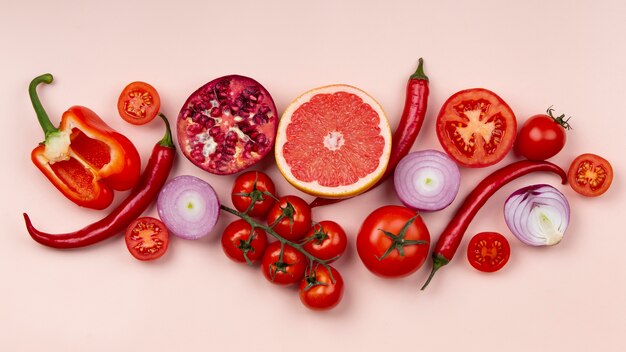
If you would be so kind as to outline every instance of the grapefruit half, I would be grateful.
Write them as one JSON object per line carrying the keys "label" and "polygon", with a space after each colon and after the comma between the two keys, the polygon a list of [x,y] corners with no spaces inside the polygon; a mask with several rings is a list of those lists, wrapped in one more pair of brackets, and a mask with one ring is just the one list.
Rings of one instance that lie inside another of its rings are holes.
{"label": "grapefruit half", "polygon": [[355,196],[365,191],[375,184],[383,175],[390,157],[392,133],[388,120],[381,106],[367,93],[355,87],[347,85],[330,85],[311,90],[303,94],[290,104],[280,119],[276,138],[275,153],[278,168],[287,181],[300,190],[309,194],[329,198],[341,198]]}

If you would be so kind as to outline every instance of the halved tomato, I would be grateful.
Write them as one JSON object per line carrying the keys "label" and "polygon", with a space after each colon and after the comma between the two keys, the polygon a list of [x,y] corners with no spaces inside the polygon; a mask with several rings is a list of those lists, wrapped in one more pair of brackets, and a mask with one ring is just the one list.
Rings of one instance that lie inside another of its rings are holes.
{"label": "halved tomato", "polygon": [[470,264],[476,269],[483,272],[494,272],[500,269],[508,262],[510,255],[510,246],[506,238],[498,232],[482,232],[475,235],[470,241],[467,250],[467,257]]}
{"label": "halved tomato", "polygon": [[158,93],[154,87],[149,84],[144,82],[137,81],[131,83],[124,88],[118,100],[118,112],[123,119],[131,124],[140,125],[146,124],[155,118],[159,112],[160,108],[160,98]]}
{"label": "halved tomato", "polygon": [[480,88],[474,88],[461,91],[454,94],[445,102],[440,111],[437,120],[436,127],[438,139],[446,152],[461,165],[468,167],[484,167],[492,165],[502,160],[514,145],[517,128],[516,118],[510,107],[496,94],[486,89]]}
{"label": "halved tomato", "polygon": [[125,242],[130,253],[137,259],[144,261],[153,260],[162,256],[167,250],[169,243],[169,232],[163,223],[158,219],[151,217],[142,217],[137,219],[128,226],[125,235]]}
{"label": "halved tomato", "polygon": [[612,183],[613,175],[612,165],[605,159],[595,154],[587,153],[579,156],[572,162],[568,171],[568,181],[572,189],[578,193],[590,197],[599,196],[606,192]]}

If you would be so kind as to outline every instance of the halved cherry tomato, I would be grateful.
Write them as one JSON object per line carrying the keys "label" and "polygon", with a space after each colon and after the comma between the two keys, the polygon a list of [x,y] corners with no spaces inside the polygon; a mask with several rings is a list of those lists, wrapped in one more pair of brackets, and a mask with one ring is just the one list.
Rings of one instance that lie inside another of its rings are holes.
{"label": "halved cherry tomato", "polygon": [[271,208],[267,217],[267,223],[277,234],[290,241],[297,242],[303,238],[312,226],[312,220],[311,209],[307,202],[297,196],[290,195],[279,198],[278,202]]}
{"label": "halved cherry tomato", "polygon": [[251,264],[258,261],[262,257],[267,245],[267,234],[261,228],[255,228],[254,232],[254,236],[250,241],[251,225],[242,218],[231,223],[225,228],[221,238],[222,247],[226,255],[234,261],[243,263],[247,262]]}
{"label": "halved cherry tomato", "polygon": [[500,269],[508,262],[510,255],[510,246],[506,238],[501,234],[494,232],[482,232],[475,235],[470,241],[467,250],[467,258],[471,265],[476,269],[483,272],[494,272]]}
{"label": "halved cherry tomato", "polygon": [[357,236],[357,252],[364,265],[373,273],[379,276],[393,278],[406,276],[414,272],[423,265],[429,250],[430,235],[426,226],[417,212],[405,207],[392,205],[380,207],[373,212],[364,220]]}
{"label": "halved cherry tomato", "polygon": [[[231,193],[231,199],[234,206],[240,212],[247,212],[248,215],[255,217],[261,217],[267,214],[276,201],[276,191],[274,183],[269,176],[262,172],[258,171],[249,171],[243,173],[236,178]],[[253,198],[255,200],[254,204],[251,208]]]}
{"label": "halved cherry tomato", "polygon": [[304,254],[289,245],[285,244],[283,254],[281,259],[281,242],[274,242],[269,244],[262,258],[261,265],[261,270],[268,281],[278,285],[291,285],[299,282],[303,279],[307,265],[307,260]]}
{"label": "halved cherry tomato", "polygon": [[315,310],[328,310],[333,308],[341,301],[344,290],[344,282],[338,271],[332,267],[329,267],[332,274],[332,278],[328,271],[325,267],[318,265],[300,282],[299,289],[299,296],[303,304],[308,308]]}
{"label": "halved cherry tomato", "polygon": [[613,170],[611,164],[605,159],[595,154],[587,153],[579,156],[572,162],[568,171],[568,182],[573,190],[582,195],[591,197],[600,196],[608,190],[612,182],[613,176]]}
{"label": "halved cherry tomato", "polygon": [[321,221],[313,226],[306,235],[304,240],[306,241],[303,246],[303,249],[319,259],[331,262],[335,260],[345,252],[347,245],[347,237],[345,232],[340,225],[333,221]]}
{"label": "halved cherry tomato", "polygon": [[553,116],[553,109],[549,108],[546,114],[541,114],[535,115],[526,120],[517,135],[515,146],[516,153],[530,160],[542,161],[552,157],[562,150],[566,142],[566,135],[565,131],[571,127],[568,122],[569,118],[564,120],[565,115],[557,116]]}
{"label": "halved cherry tomato", "polygon": [[139,125],[145,124],[153,120],[159,112],[160,108],[160,98],[155,88],[149,84],[144,82],[137,81],[131,83],[124,88],[118,100],[118,111],[121,117],[126,121],[132,124]]}
{"label": "halved cherry tomato", "polygon": [[169,242],[169,232],[163,223],[158,219],[150,217],[142,217],[137,219],[128,226],[125,235],[125,242],[128,249],[135,258],[144,261],[153,260],[159,258],[167,251]]}
{"label": "halved cherry tomato", "polygon": [[480,88],[475,88],[457,92],[446,101],[439,112],[436,125],[437,135],[442,146],[449,155],[460,164],[467,167],[484,167],[495,164],[504,158],[514,144],[517,128],[516,118],[510,107],[496,94],[488,90]]}

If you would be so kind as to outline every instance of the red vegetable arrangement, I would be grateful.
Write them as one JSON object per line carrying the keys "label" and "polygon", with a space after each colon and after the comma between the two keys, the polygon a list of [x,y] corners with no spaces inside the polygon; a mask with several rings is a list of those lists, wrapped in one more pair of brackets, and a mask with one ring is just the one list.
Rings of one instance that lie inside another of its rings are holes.
{"label": "red vegetable arrangement", "polygon": [[[331,265],[346,252],[348,237],[340,225],[332,221],[313,221],[311,208],[336,203],[343,199],[317,198],[310,204],[296,195],[278,197],[273,180],[260,170],[240,173],[234,180],[230,196],[234,209],[221,203],[213,187],[197,176],[181,175],[167,181],[176,154],[168,121],[159,111],[161,99],[155,88],[144,82],[134,82],[125,87],[116,103],[121,117],[133,125],[147,124],[158,114],[166,124],[165,136],[155,146],[144,172],[139,176],[140,155],[129,140],[113,130],[91,110],[77,105],[64,112],[59,129],[52,125],[35,91],[39,84],[53,82],[50,74],[38,76],[29,85],[29,94],[46,140],[32,151],[32,161],[63,194],[79,206],[104,210],[113,201],[113,190],[133,189],[126,199],[102,219],[75,232],[63,234],[44,233],[33,226],[28,215],[24,214],[27,230],[35,241],[54,248],[75,248],[91,245],[121,233],[132,256],[143,261],[157,260],[168,250],[170,234],[193,241],[210,234],[223,211],[239,217],[225,228],[220,239],[225,256],[236,262],[259,267],[266,280],[280,286],[296,286],[303,305],[314,310],[328,310],[338,305],[345,289],[341,274]],[[534,172],[553,172],[579,194],[593,197],[603,195],[612,184],[613,170],[608,160],[589,152],[573,160],[567,172],[547,160],[564,149],[569,122],[564,115],[554,116],[552,108],[525,121],[518,133],[514,111],[495,93],[481,87],[459,91],[445,101],[435,121],[437,137],[444,152],[430,149],[409,153],[423,125],[429,98],[429,81],[420,58],[417,70],[407,82],[404,110],[390,144],[388,137],[385,158],[392,147],[387,167],[375,184],[369,190],[377,186],[393,174],[395,192],[404,206],[383,205],[365,218],[356,237],[356,250],[366,269],[383,278],[401,278],[416,272],[425,262],[430,250],[430,233],[419,212],[443,210],[455,201],[461,183],[459,167],[486,167],[500,163],[515,145],[516,154],[526,158],[497,169],[479,183],[465,198],[437,240],[432,254],[432,270],[422,289],[427,287],[437,271],[452,260],[473,218],[494,193],[512,181]],[[196,166],[216,175],[230,175],[256,164],[272,149],[277,132],[278,116],[270,93],[254,79],[231,74],[214,80],[194,92],[185,103],[177,119],[178,142],[184,155]],[[502,208],[506,222],[513,235],[528,246],[558,245],[570,221],[570,208],[566,197],[552,185],[529,185],[510,194]],[[319,91],[307,101],[294,101],[299,112],[292,112],[290,128],[309,126],[318,109],[346,102],[346,109],[333,107],[333,113],[363,111],[374,115],[385,124],[387,119],[373,98],[354,87],[334,85],[338,90]],[[505,235],[487,230],[472,237],[466,250],[468,263],[482,272],[498,271],[507,263],[511,248]],[[321,137],[331,153],[346,144],[339,127]],[[159,219],[141,215],[156,200]],[[296,153],[290,152],[287,168],[298,169]],[[283,135],[282,145],[288,145],[291,134],[282,130]],[[315,194],[315,184],[300,187]],[[307,166],[317,165],[310,154]],[[333,180],[335,175],[322,175],[324,180]],[[346,148],[359,148],[353,141]],[[371,177],[371,169],[361,173]]]}

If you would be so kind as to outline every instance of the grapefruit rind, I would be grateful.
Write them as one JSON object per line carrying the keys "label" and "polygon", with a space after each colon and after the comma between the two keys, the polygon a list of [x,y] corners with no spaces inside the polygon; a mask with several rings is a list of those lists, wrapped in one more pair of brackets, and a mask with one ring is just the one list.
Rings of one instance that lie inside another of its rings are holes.
{"label": "grapefruit rind", "polygon": [[[279,122],[276,137],[275,154],[277,166],[280,172],[290,184],[301,191],[311,195],[329,198],[345,198],[355,196],[366,191],[382,178],[388,164],[391,152],[392,131],[388,119],[381,106],[374,98],[364,91],[356,87],[344,84],[336,84],[316,88],[308,91],[296,98],[287,108],[284,112]],[[380,118],[379,126],[380,134],[385,140],[385,144],[380,159],[378,167],[371,173],[352,184],[344,186],[330,187],[321,185],[316,181],[308,182],[297,179],[291,172],[286,160],[282,153],[283,146],[287,140],[286,135],[286,131],[288,126],[291,121],[291,115],[301,106],[309,101],[315,96],[319,94],[332,94],[339,92],[345,92],[353,94],[359,97],[375,111]]]}

